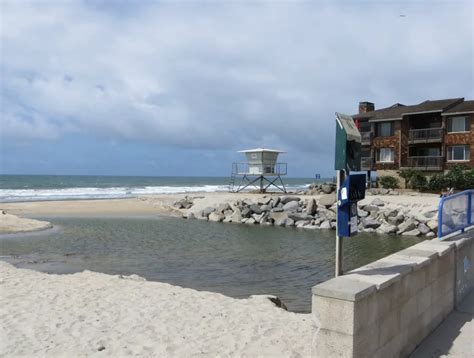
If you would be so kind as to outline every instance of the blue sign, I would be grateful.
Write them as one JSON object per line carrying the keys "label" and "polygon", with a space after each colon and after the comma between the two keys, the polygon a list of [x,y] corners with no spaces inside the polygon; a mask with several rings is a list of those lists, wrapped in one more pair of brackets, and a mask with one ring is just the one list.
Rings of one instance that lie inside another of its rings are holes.
{"label": "blue sign", "polygon": [[357,202],[365,198],[366,180],[366,174],[352,174],[347,176],[338,192],[338,208],[337,215],[338,213],[337,222],[338,236],[349,237],[357,235],[358,229]]}

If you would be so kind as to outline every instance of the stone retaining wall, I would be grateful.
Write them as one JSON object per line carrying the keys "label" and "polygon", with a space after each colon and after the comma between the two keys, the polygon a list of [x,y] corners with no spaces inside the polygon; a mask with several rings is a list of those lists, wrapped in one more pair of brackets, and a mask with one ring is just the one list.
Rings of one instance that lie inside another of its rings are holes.
{"label": "stone retaining wall", "polygon": [[321,324],[314,348],[316,357],[406,357],[438,326],[470,290],[474,289],[474,232],[469,232],[454,241],[440,241],[436,239],[425,241],[394,254],[313,287],[312,311]]}

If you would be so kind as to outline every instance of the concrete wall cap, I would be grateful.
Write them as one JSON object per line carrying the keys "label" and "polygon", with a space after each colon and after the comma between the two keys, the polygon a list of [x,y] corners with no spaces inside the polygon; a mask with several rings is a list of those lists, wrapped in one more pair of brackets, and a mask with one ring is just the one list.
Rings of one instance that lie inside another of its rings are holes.
{"label": "concrete wall cap", "polygon": [[[397,259],[405,261],[410,263],[413,265],[414,271],[416,271],[428,265],[429,265],[432,260],[428,257],[415,255],[411,255],[410,253],[406,253],[402,251],[392,255],[390,255]],[[436,259],[437,258],[437,254],[435,254]]]}
{"label": "concrete wall cap", "polygon": [[416,247],[414,246],[400,251],[396,253],[397,256],[416,257],[422,257],[427,258],[431,261],[437,259],[439,254],[437,250],[433,248],[429,247]]}
{"label": "concrete wall cap", "polygon": [[341,277],[334,278],[319,284],[313,287],[312,290],[313,295],[349,301],[358,301],[375,292],[376,288],[374,284],[351,279],[345,276],[339,276]]}
{"label": "concrete wall cap", "polygon": [[418,244],[411,247],[411,249],[413,249],[423,251],[429,251],[436,252],[440,257],[445,255],[454,250],[455,249],[455,245],[444,245],[434,244],[430,242],[426,242],[426,243],[423,242]]}

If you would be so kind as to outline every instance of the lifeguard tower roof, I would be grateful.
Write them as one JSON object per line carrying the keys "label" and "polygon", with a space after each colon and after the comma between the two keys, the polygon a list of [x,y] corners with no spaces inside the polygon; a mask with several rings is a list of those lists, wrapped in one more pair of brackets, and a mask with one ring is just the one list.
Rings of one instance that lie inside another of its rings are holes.
{"label": "lifeguard tower roof", "polygon": [[276,149],[260,148],[254,148],[256,149],[241,150],[237,152],[242,153],[251,153],[264,152],[281,153],[286,153],[285,151],[275,150]]}

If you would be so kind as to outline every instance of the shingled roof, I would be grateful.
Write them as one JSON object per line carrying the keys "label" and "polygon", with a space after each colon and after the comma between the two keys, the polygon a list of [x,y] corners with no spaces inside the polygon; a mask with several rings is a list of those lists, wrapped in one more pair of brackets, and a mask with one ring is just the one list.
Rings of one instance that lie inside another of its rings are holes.
{"label": "shingled roof", "polygon": [[443,115],[463,114],[466,113],[474,113],[474,100],[470,100],[468,101],[464,101],[454,106],[442,114]]}
{"label": "shingled roof", "polygon": [[[356,114],[352,116],[355,119],[384,120],[391,120],[402,119],[403,115],[434,112],[443,112],[463,103],[464,98],[452,98],[454,99],[432,100],[428,100],[415,105],[406,106],[399,103],[397,103],[392,106],[365,113]],[[470,103],[474,101],[466,101]]]}

